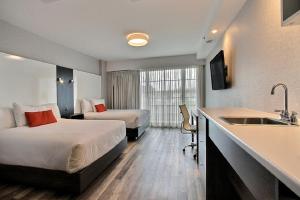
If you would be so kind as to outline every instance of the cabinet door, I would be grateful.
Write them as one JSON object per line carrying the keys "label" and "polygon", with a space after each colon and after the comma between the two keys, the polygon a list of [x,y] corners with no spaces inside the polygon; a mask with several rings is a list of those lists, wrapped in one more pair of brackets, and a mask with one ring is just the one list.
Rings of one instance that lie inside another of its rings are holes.
{"label": "cabinet door", "polygon": [[300,1],[298,0],[282,0],[282,25],[284,26],[296,24],[300,24]]}
{"label": "cabinet door", "polygon": [[203,190],[201,191],[205,191],[206,175],[206,119],[204,116],[200,115],[199,118],[199,154],[199,167],[201,175],[201,185]]}
{"label": "cabinet door", "polygon": [[[231,167],[239,177],[239,180],[237,181],[227,176],[228,182],[233,182],[233,186],[240,184],[242,185],[236,188],[237,192],[239,188],[244,187],[252,194],[255,199],[278,199],[278,182],[276,178],[263,166],[237,144],[227,136],[225,132],[212,122],[209,122],[209,139],[206,139],[212,141],[218,150],[218,154],[222,155],[226,161]],[[210,154],[206,156],[216,157],[216,155]],[[216,166],[206,166],[209,167],[218,167],[223,165],[218,165]],[[227,170],[221,169],[217,169],[220,171],[225,171]],[[239,194],[243,196],[243,193]]]}

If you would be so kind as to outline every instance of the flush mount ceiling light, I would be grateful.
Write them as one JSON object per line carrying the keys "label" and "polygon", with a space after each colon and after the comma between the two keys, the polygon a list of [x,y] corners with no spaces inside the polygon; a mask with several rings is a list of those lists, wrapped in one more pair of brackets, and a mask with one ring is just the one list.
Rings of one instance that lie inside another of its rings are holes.
{"label": "flush mount ceiling light", "polygon": [[147,45],[149,40],[149,35],[145,33],[131,33],[127,35],[128,44],[131,46],[137,47],[141,47]]}

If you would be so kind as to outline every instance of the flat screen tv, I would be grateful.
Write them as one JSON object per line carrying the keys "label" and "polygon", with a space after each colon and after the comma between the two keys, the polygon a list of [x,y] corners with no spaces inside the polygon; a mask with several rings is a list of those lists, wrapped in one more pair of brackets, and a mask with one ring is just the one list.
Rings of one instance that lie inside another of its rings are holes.
{"label": "flat screen tv", "polygon": [[224,60],[224,53],[222,49],[210,62],[211,77],[212,85],[212,89],[215,90],[227,89],[226,72],[226,68]]}

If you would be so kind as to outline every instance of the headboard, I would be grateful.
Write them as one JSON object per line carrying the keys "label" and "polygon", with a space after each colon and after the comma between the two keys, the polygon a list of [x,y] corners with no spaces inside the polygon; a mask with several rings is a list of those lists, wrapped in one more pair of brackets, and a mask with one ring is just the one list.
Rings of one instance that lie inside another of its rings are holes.
{"label": "headboard", "polygon": [[14,102],[26,105],[37,105],[57,102],[56,95],[56,66],[52,64],[45,63],[38,61],[16,56],[3,53],[0,52],[0,107],[12,107],[12,103]]}
{"label": "headboard", "polygon": [[75,99],[75,110],[76,114],[81,112],[81,108],[80,103],[82,99],[97,99],[101,98],[101,76],[99,75],[89,73],[80,71],[74,70],[74,75],[75,93],[74,95]]}

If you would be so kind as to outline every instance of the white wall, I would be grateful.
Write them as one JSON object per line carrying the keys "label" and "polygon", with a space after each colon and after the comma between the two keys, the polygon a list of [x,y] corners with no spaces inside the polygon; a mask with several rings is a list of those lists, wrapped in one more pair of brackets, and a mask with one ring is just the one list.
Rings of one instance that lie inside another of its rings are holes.
{"label": "white wall", "polygon": [[204,65],[205,63],[204,59],[199,60],[196,58],[196,54],[192,54],[190,55],[171,56],[163,57],[152,58],[138,59],[134,59],[118,61],[111,61],[107,62],[107,65],[106,70],[109,71],[133,70],[135,70],[149,67],[166,66],[172,66],[193,65]]}
{"label": "white wall", "polygon": [[74,93],[75,109],[75,113],[81,113],[80,100],[87,98],[85,99],[90,99],[101,98],[101,77],[102,76],[89,73],[74,70]]}
{"label": "white wall", "polygon": [[37,61],[27,59],[19,60],[15,60],[8,58],[9,55],[0,52],[0,107],[12,107],[12,103],[15,102],[24,104],[29,105],[36,105],[50,103],[57,103],[56,84],[56,66],[54,65],[44,63]]}
{"label": "white wall", "polygon": [[[12,107],[12,103],[15,102],[27,105],[37,105],[49,103],[57,103],[56,71],[56,66],[38,61],[22,58],[19,60],[11,59],[9,54],[0,53],[0,107]],[[75,112],[77,113],[81,112],[80,105],[80,100],[84,98],[90,99],[95,98],[101,98],[101,76],[95,74],[74,70],[73,77],[74,75],[74,98]]]}
{"label": "white wall", "polygon": [[[275,96],[270,95],[271,88],[273,84],[280,82],[287,83],[289,90],[290,106],[290,110],[300,111],[300,58],[299,54],[300,50],[300,26],[281,27],[280,4],[280,0],[248,0],[237,17],[227,31],[224,37],[210,55],[207,59],[206,76],[206,107],[238,106],[251,108],[268,111],[272,111],[283,107],[283,89],[278,89]],[[232,83],[232,87],[226,90],[216,91],[211,91],[211,82],[209,66],[209,61],[217,54],[220,49],[224,49],[226,62],[229,67]]]}
{"label": "white wall", "polygon": [[[96,74],[100,74],[98,59],[88,56],[76,51],[45,39],[34,34],[0,20],[0,51],[11,54],[17,55],[35,60],[62,66],[92,73]],[[69,33],[72,34],[72,32]]]}
{"label": "white wall", "polygon": [[107,61],[99,61],[99,64],[101,68],[100,67],[101,71],[101,98],[106,99],[107,95],[106,96],[107,92],[106,94],[107,87],[106,89],[107,85],[107,70],[106,72],[107,66]]}

